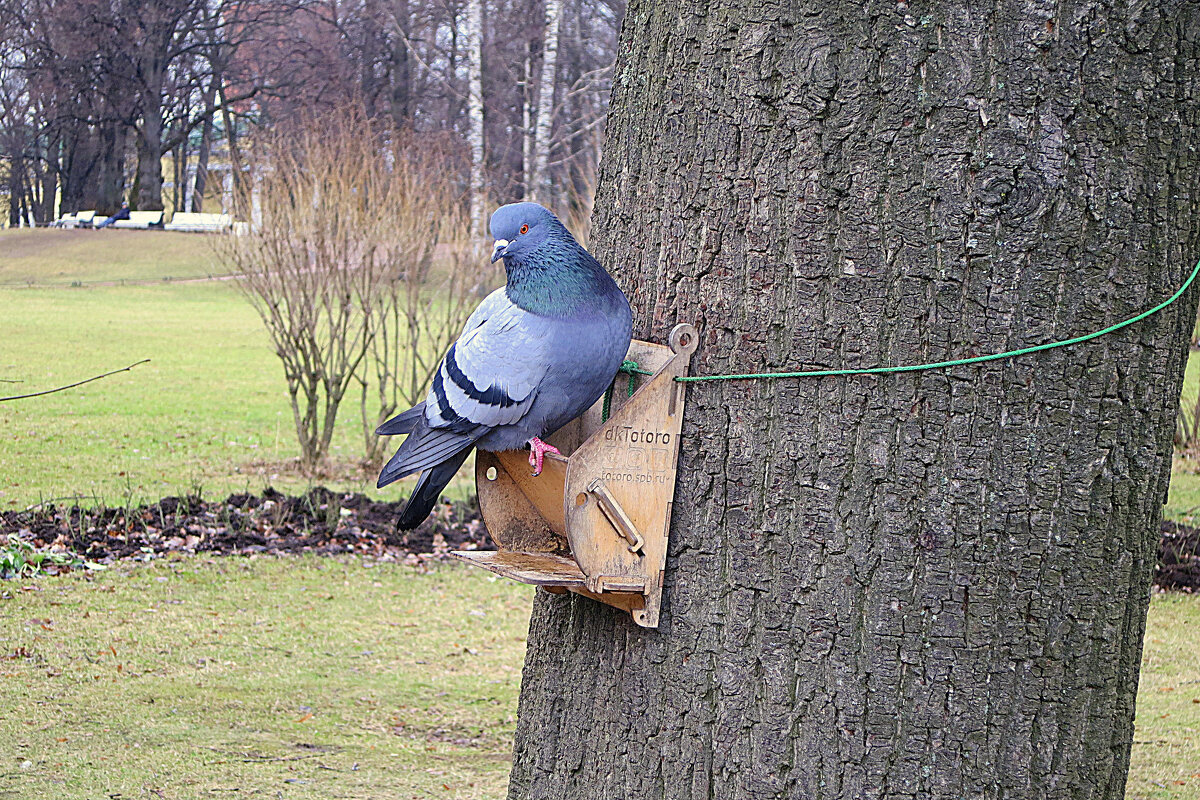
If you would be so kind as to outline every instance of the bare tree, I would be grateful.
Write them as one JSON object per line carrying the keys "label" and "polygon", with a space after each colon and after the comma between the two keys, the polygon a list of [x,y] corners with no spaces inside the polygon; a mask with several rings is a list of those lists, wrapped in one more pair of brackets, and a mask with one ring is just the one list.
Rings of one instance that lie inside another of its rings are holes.
{"label": "bare tree", "polygon": [[163,155],[172,154],[178,207],[188,205],[183,183],[195,181],[191,207],[201,207],[212,169],[231,172],[237,195],[246,195],[238,139],[315,109],[330,108],[350,97],[360,98],[371,119],[389,119],[395,127],[454,136],[473,156],[455,177],[464,187],[473,186],[479,227],[486,221],[486,202],[534,195],[561,210],[578,175],[594,171],[602,139],[617,31],[625,8],[622,0],[446,0],[144,0],[108,0],[71,5],[55,0],[0,0],[0,71],[4,71],[3,147],[9,172],[2,189],[14,197],[15,213],[43,222],[56,212],[92,208],[110,214],[127,195],[135,208],[163,208]]}
{"label": "bare tree", "polygon": [[526,140],[531,144],[531,151],[526,155],[525,174],[525,189],[527,198],[545,203],[549,202],[549,185],[548,164],[554,113],[554,99],[557,69],[558,43],[563,11],[563,0],[546,0],[544,34],[540,66],[531,77],[536,96],[536,115],[526,123],[533,130],[528,132]]}
{"label": "bare tree", "polygon": [[467,21],[464,38],[467,55],[468,88],[467,139],[471,155],[469,211],[472,234],[481,238],[483,229],[482,216],[485,202],[484,165],[484,111],[482,81],[483,39],[483,0],[468,0],[466,9]]}

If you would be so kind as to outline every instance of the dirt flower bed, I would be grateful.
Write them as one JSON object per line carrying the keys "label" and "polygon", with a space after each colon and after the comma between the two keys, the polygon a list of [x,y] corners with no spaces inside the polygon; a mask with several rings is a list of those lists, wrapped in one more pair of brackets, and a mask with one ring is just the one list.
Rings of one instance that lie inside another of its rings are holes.
{"label": "dirt flower bed", "polygon": [[[172,553],[212,553],[236,555],[311,552],[322,554],[356,554],[419,565],[431,560],[447,560],[450,550],[495,549],[474,504],[440,504],[429,518],[413,531],[398,531],[395,524],[405,501],[379,502],[357,493],[341,494],[319,487],[299,496],[289,496],[268,488],[262,495],[234,494],[221,501],[207,501],[195,496],[167,497],[153,504],[128,508],[39,506],[23,511],[0,512],[0,545],[7,534],[15,534],[37,550],[71,553],[88,562],[103,564],[122,559],[148,560]],[[1154,583],[1161,590],[1200,591],[1200,528],[1163,520]],[[51,574],[72,569],[68,565],[47,565],[43,569]]]}
{"label": "dirt flower bed", "polygon": [[1158,562],[1155,571],[1155,585],[1161,589],[1172,590],[1200,591],[1200,528],[1164,520],[1161,525]]}
{"label": "dirt flower bed", "polygon": [[[0,536],[13,533],[36,548],[71,552],[90,562],[103,564],[122,559],[151,559],[172,553],[273,554],[308,552],[323,554],[360,554],[383,560],[398,560],[418,564],[430,559],[446,559],[450,550],[495,549],[474,506],[440,504],[428,520],[412,531],[398,531],[395,524],[405,501],[378,502],[358,493],[340,494],[318,486],[302,496],[288,496],[269,488],[261,495],[236,494],[220,501],[208,501],[196,496],[167,497],[154,504],[126,508],[41,506],[22,511],[0,512]],[[47,567],[48,572],[61,571],[69,567]]]}

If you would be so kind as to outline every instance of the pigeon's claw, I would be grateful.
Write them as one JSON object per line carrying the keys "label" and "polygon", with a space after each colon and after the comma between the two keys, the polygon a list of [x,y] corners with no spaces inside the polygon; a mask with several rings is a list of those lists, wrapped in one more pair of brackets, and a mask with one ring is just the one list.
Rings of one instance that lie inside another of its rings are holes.
{"label": "pigeon's claw", "polygon": [[552,453],[561,456],[561,452],[555,447],[544,442],[535,436],[529,443],[530,450],[529,463],[534,469],[533,476],[536,477],[541,474],[543,466],[544,456],[547,453]]}

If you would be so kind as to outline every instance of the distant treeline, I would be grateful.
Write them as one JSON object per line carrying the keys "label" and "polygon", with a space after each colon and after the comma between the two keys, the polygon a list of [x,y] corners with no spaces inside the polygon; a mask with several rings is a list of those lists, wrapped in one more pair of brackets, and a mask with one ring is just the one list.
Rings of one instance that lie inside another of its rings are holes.
{"label": "distant treeline", "polygon": [[237,182],[246,180],[246,152],[257,128],[283,128],[315,112],[352,103],[395,128],[437,133],[461,143],[463,188],[499,201],[531,196],[554,205],[594,180],[624,0],[70,0],[0,0],[0,192],[7,201],[9,225],[45,224],[58,215],[88,208],[111,214],[126,200],[133,209],[215,210],[212,199],[236,196]]}

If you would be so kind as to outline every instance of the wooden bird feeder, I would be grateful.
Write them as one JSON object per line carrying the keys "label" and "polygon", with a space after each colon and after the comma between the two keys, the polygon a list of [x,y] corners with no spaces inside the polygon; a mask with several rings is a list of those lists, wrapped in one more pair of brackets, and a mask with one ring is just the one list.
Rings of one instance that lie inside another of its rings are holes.
{"label": "wooden bird feeder", "polygon": [[681,323],[670,332],[670,347],[634,340],[626,357],[654,374],[637,377],[636,391],[628,397],[629,375],[617,374],[611,393],[611,416],[603,420],[603,400],[546,440],[567,455],[546,454],[542,474],[533,478],[527,451],[476,452],[476,485],[483,520],[499,551],[454,551],[457,558],[509,578],[556,593],[571,591],[630,612],[638,626],[657,628],[685,399],[685,384],[674,379],[686,375],[699,339],[693,326]]}

